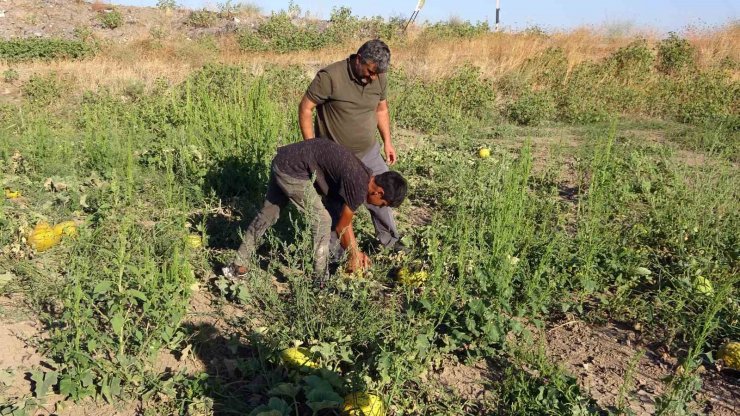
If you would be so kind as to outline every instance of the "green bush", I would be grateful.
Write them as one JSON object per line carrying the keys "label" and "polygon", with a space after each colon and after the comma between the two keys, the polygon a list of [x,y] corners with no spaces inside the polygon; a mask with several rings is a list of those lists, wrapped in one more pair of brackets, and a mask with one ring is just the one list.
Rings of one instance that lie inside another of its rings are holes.
{"label": "green bush", "polygon": [[241,49],[247,51],[262,51],[269,50],[282,53],[300,50],[315,50],[326,45],[326,37],[320,32],[316,23],[306,22],[302,27],[294,24],[288,12],[280,11],[271,15],[269,19],[264,22],[258,27],[256,32],[243,32],[238,38],[238,43]]}
{"label": "green bush", "polygon": [[557,91],[558,110],[559,118],[567,122],[582,123],[593,123],[607,120],[611,111],[607,104],[602,90],[605,79],[603,75],[603,68],[599,65],[588,61],[575,67],[565,85]]}
{"label": "green bush", "polygon": [[478,22],[474,25],[469,21],[461,21],[452,19],[447,22],[439,22],[429,26],[425,27],[422,33],[422,38],[426,37],[447,38],[470,38],[490,32],[490,28],[487,22]]}
{"label": "green bush", "polygon": [[104,12],[99,15],[99,19],[103,27],[109,29],[115,29],[119,27],[123,24],[123,17],[119,11],[114,10]]}
{"label": "green bush", "polygon": [[254,52],[271,51],[282,53],[301,50],[316,50],[330,45],[343,43],[353,39],[364,41],[370,38],[396,39],[402,35],[403,18],[394,18],[386,22],[380,17],[360,18],[352,15],[351,9],[344,7],[335,8],[330,17],[328,27],[322,28],[316,21],[304,20],[296,23],[293,17],[300,13],[300,8],[294,6],[287,11],[273,12],[270,17],[259,25],[255,31],[245,30],[238,35],[237,41],[241,50]]}
{"label": "green bush", "polygon": [[550,120],[555,116],[556,110],[555,100],[548,92],[536,92],[532,91],[522,95],[508,106],[506,111],[507,115],[510,119],[518,124],[535,126],[540,124],[541,122]]}
{"label": "green bush", "polygon": [[25,84],[21,87],[22,93],[29,101],[44,105],[49,103],[62,97],[63,93],[67,91],[69,87],[54,73],[44,76],[33,74]]}
{"label": "green bush", "polygon": [[527,36],[534,37],[548,37],[547,33],[545,29],[538,25],[533,25],[525,28],[522,33]]}
{"label": "green bush", "polygon": [[10,68],[5,71],[4,70],[3,76],[4,82],[9,83],[11,83],[19,79],[19,75],[18,71],[13,68]]}
{"label": "green bush", "polygon": [[172,10],[176,8],[177,8],[177,4],[176,0],[158,0],[156,4],[156,6],[160,9],[165,10],[169,9]]}
{"label": "green bush", "polygon": [[734,130],[740,129],[740,118],[737,109],[740,104],[740,82],[728,80],[724,74],[716,72],[704,73],[687,75],[672,85],[671,89],[665,93],[679,99],[676,101],[668,101],[673,103],[676,118],[682,122],[693,124],[718,124],[726,126]]}
{"label": "green bush", "polygon": [[212,26],[216,23],[217,17],[218,17],[216,13],[206,10],[197,10],[191,12],[186,21],[186,25],[197,28],[207,28]]}
{"label": "green bush", "polygon": [[655,56],[647,44],[647,40],[641,39],[631,43],[627,46],[619,49],[615,52],[607,59],[607,63],[612,67],[614,76],[623,79],[638,80],[642,80],[651,75],[653,66],[655,61]]}
{"label": "green bush", "polygon": [[674,73],[686,68],[693,66],[694,62],[695,48],[686,40],[681,38],[676,34],[671,32],[668,37],[660,42],[658,46],[658,69],[663,72],[669,74]]}
{"label": "green bush", "polygon": [[404,29],[406,22],[406,18],[403,16],[397,16],[389,18],[387,21],[379,16],[374,16],[374,17],[360,20],[360,25],[361,27],[359,36],[363,39],[379,38],[388,41],[395,40],[404,37]]}
{"label": "green bush", "polygon": [[357,17],[353,16],[350,8],[345,7],[333,8],[329,21],[329,25],[322,35],[324,44],[340,43],[353,37],[360,31],[360,21]]}
{"label": "green bush", "polygon": [[7,61],[24,61],[36,59],[80,59],[93,56],[97,49],[95,44],[85,42],[78,40],[46,39],[35,38],[23,39],[0,40],[0,59]]}
{"label": "green bush", "polygon": [[416,129],[430,133],[438,133],[448,131],[463,121],[481,120],[491,115],[495,96],[492,85],[481,77],[480,71],[472,65],[465,65],[450,76],[438,80],[430,81],[408,75],[402,71],[393,71],[389,77],[392,107],[395,122],[401,127]]}
{"label": "green bush", "polygon": [[73,33],[75,38],[83,42],[91,42],[94,38],[92,30],[86,26],[75,26]]}

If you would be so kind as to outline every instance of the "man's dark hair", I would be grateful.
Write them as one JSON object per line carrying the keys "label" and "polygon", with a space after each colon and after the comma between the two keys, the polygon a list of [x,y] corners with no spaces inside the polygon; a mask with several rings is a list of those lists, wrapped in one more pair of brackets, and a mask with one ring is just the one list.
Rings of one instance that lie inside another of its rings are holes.
{"label": "man's dark hair", "polygon": [[375,39],[366,42],[358,49],[357,54],[360,55],[365,62],[372,62],[376,64],[378,73],[387,73],[390,62],[390,49],[384,42],[379,39]]}
{"label": "man's dark hair", "polygon": [[383,200],[387,201],[389,206],[396,208],[402,203],[406,196],[408,191],[407,181],[397,172],[393,171],[389,171],[376,176],[375,177],[375,183],[383,189]]}

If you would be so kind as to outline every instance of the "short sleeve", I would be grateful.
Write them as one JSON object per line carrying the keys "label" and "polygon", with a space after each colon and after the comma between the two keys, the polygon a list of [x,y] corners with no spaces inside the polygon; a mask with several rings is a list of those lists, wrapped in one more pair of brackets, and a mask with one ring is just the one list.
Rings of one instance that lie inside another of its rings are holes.
{"label": "short sleeve", "polygon": [[317,73],[306,92],[306,96],[312,101],[318,105],[322,104],[330,98],[332,93],[332,87],[331,78],[328,72],[322,70]]}
{"label": "short sleeve", "polygon": [[388,74],[384,73],[379,75],[380,86],[381,88],[380,101],[386,100],[387,98],[387,75]]}

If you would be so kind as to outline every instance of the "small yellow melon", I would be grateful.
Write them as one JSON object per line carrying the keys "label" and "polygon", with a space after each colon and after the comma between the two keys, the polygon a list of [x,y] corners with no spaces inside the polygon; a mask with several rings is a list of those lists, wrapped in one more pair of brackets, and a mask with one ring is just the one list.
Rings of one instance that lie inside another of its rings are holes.
{"label": "small yellow melon", "polygon": [[61,233],[57,234],[54,229],[50,227],[48,223],[41,221],[34,228],[31,232],[27,240],[28,244],[37,251],[42,252],[52,247],[61,241]]}
{"label": "small yellow melon", "polygon": [[197,234],[189,234],[187,238],[187,243],[189,247],[194,248],[201,248],[203,244],[201,236]]}
{"label": "small yellow melon", "polygon": [[723,360],[724,364],[729,368],[740,371],[740,342],[730,342],[723,345],[719,350],[718,354],[718,358]]}
{"label": "small yellow melon", "polygon": [[422,285],[428,278],[428,273],[422,270],[413,272],[407,267],[404,267],[399,270],[397,275],[398,281],[402,284],[406,286],[411,286],[418,287]]}
{"label": "small yellow melon", "polygon": [[20,197],[21,196],[21,192],[16,190],[13,190],[9,188],[6,188],[4,191],[5,197],[9,199],[16,199]]}
{"label": "small yellow melon", "polygon": [[488,148],[481,148],[480,150],[479,148],[478,154],[480,158],[486,158],[490,157],[491,153],[491,150]]}
{"label": "small yellow melon", "polygon": [[289,367],[301,369],[314,369],[319,367],[319,364],[312,360],[313,355],[308,348],[298,347],[294,348],[288,348],[281,351],[280,354],[281,359],[286,366]]}
{"label": "small yellow melon", "polygon": [[347,395],[344,399],[343,414],[349,416],[385,416],[385,407],[381,398],[376,395],[363,392],[355,392]]}

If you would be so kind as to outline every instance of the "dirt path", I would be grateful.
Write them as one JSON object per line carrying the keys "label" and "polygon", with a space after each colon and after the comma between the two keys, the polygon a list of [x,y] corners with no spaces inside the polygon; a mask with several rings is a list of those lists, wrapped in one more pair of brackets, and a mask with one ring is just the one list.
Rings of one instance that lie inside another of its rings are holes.
{"label": "dirt path", "polygon": [[[595,327],[580,321],[574,321],[551,328],[547,333],[548,355],[553,361],[562,365],[596,401],[602,408],[616,407],[621,401],[637,414],[642,415],[655,414],[655,399],[666,391],[665,379],[674,373],[677,362],[675,358],[660,354],[636,343],[639,333],[610,324],[602,327]],[[723,416],[737,415],[740,410],[740,393],[736,378],[718,374],[715,370],[701,368],[702,390],[695,398],[696,411],[705,414]]]}

